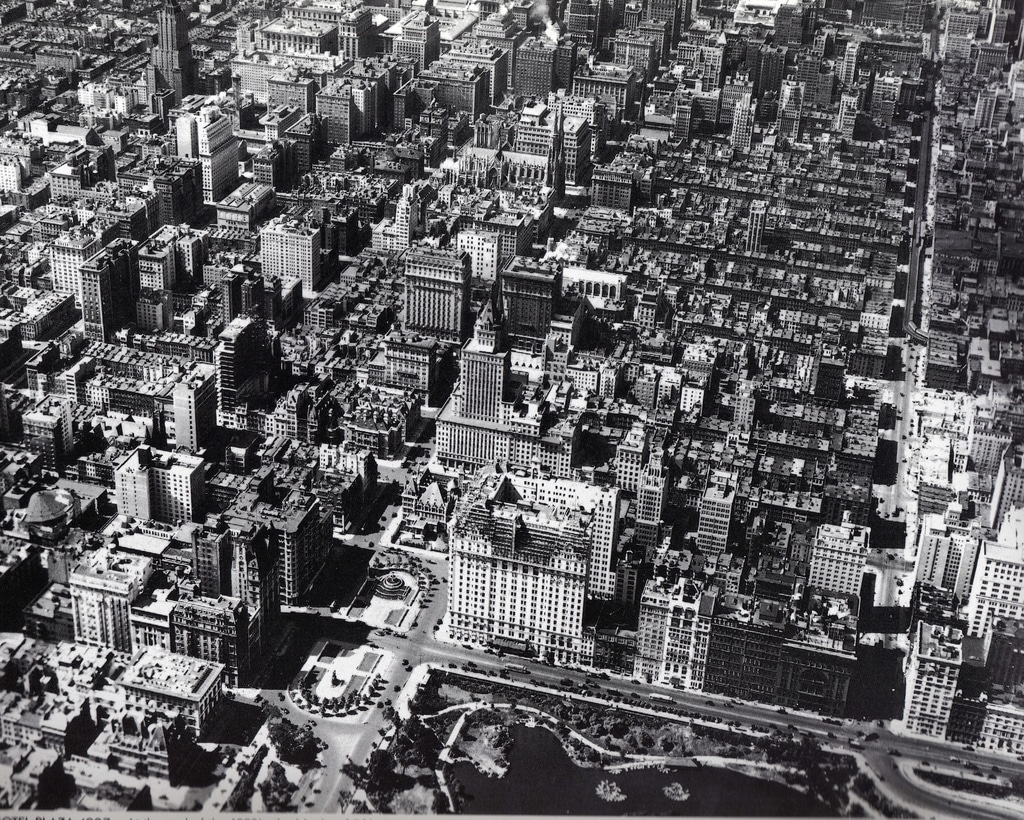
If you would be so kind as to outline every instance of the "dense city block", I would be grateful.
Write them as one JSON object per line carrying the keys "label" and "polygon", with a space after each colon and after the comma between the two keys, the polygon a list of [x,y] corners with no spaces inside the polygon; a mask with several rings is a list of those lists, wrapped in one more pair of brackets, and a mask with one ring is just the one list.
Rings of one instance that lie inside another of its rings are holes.
{"label": "dense city block", "polygon": [[0,806],[19,809],[247,811],[659,813],[779,814],[1021,817],[1024,804],[1024,0],[89,0],[0,0]]}

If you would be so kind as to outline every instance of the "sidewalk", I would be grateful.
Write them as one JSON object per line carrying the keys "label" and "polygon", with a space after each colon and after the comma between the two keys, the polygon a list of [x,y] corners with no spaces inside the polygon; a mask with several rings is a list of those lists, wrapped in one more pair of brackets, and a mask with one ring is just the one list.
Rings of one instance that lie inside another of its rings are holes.
{"label": "sidewalk", "polygon": [[[1024,815],[1024,802],[1019,798],[1012,798],[999,799],[985,796],[965,791],[957,791],[923,779],[915,772],[915,768],[918,764],[913,761],[894,761],[896,767],[907,782],[923,791],[929,791],[950,799],[951,805],[962,804],[966,797],[971,802],[976,802],[985,806],[991,810],[1002,813],[1009,818],[1019,818]],[[937,769],[937,773],[943,774],[947,773]],[[952,776],[961,776],[957,774]]]}

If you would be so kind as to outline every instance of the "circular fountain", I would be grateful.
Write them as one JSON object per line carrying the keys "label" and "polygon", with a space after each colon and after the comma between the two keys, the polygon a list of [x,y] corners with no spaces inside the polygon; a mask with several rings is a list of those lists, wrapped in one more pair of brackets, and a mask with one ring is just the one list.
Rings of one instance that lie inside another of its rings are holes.
{"label": "circular fountain", "polygon": [[409,587],[400,575],[395,572],[389,572],[378,580],[375,589],[375,595],[388,600],[403,600],[409,592]]}

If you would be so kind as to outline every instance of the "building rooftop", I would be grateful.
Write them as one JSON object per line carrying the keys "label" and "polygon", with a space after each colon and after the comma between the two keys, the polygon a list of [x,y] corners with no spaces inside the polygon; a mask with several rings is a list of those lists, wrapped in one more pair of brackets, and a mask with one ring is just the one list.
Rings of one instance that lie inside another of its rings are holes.
{"label": "building rooftop", "polygon": [[171,653],[153,645],[143,649],[136,655],[119,679],[120,684],[168,696],[189,699],[196,699],[212,686],[218,683],[225,668],[222,664]]}

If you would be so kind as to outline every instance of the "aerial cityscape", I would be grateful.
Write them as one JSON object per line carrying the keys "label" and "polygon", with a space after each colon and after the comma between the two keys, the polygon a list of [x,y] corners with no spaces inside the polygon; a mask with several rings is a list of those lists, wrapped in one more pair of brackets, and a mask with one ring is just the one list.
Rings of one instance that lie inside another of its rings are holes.
{"label": "aerial cityscape", "polygon": [[1024,0],[0,0],[0,808],[91,813],[544,814],[1021,818],[1024,804]]}

